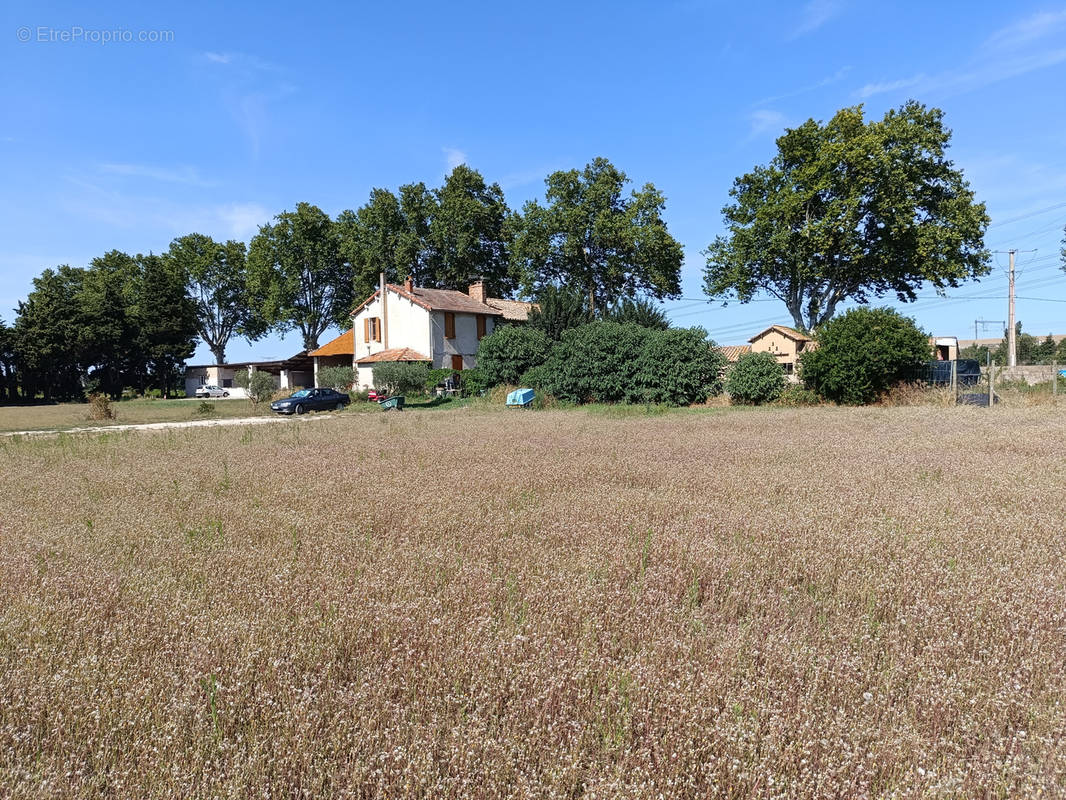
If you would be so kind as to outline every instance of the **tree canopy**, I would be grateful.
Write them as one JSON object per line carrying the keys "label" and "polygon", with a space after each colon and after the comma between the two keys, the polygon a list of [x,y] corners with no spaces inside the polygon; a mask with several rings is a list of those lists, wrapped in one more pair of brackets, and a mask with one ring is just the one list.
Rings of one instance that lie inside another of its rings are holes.
{"label": "tree canopy", "polygon": [[623,298],[645,294],[658,299],[680,296],[681,245],[670,235],[662,216],[666,199],[650,182],[627,196],[623,192],[630,179],[605,158],[595,158],[582,170],[556,171],[546,178],[546,206],[532,200],[525,205],[514,244],[514,257],[522,270],[525,293],[536,296],[546,285],[569,285],[581,289],[587,299],[589,311],[596,312]]}
{"label": "tree canopy", "polygon": [[877,121],[864,122],[862,106],[842,109],[825,125],[812,119],[780,136],[773,161],[736,179],[730,193],[733,201],[722,210],[728,233],[716,238],[707,250],[704,290],[711,298],[735,298],[744,304],[763,291],[783,301],[798,328],[812,330],[833,316],[839,303],[847,299],[861,302],[893,292],[901,302],[914,300],[917,289],[927,282],[940,291],[989,272],[989,259],[982,237],[990,219],[961,174],[945,156],[950,137],[941,110],[910,101]]}
{"label": "tree canopy", "polygon": [[575,289],[548,284],[542,287],[536,297],[536,305],[528,314],[528,325],[544,332],[550,340],[558,341],[564,331],[592,322],[593,318],[584,303],[584,296],[580,289]]}
{"label": "tree canopy", "polygon": [[87,270],[66,266],[46,270],[33,282],[34,288],[20,305],[12,334],[22,393],[28,398],[40,393],[47,399],[74,399],[83,397],[86,391],[100,391],[117,398],[127,386],[143,391],[154,386],[165,394],[178,385],[181,365],[195,350],[195,308],[185,292],[184,275],[159,255],[131,255],[113,250],[91,262]]}
{"label": "tree canopy", "polygon": [[195,307],[196,332],[210,350],[218,364],[224,363],[227,344],[233,335],[241,335],[252,341],[264,334],[265,323],[254,311],[248,297],[246,283],[246,248],[243,242],[231,240],[222,244],[203,234],[192,233],[173,240],[166,255],[167,260],[183,274],[189,295]]}
{"label": "tree canopy", "polygon": [[353,300],[358,302],[373,293],[377,287],[379,274],[384,272],[388,281],[399,282],[409,276],[413,277],[423,262],[422,253],[428,233],[428,218],[425,187],[419,184],[401,187],[401,199],[387,189],[376,188],[371,191],[369,201],[355,211],[347,210],[338,215],[337,223],[341,256],[351,265],[353,273]]}
{"label": "tree canopy", "polygon": [[431,191],[422,183],[401,185],[398,196],[386,189],[373,189],[367,204],[354,211],[345,211],[337,217],[341,252],[354,271],[354,299],[359,300],[373,292],[382,271],[390,281],[401,281],[410,276],[419,286],[464,290],[475,281],[484,279],[493,295],[510,296],[519,284],[512,270],[509,253],[514,222],[499,184],[487,184],[479,172],[464,164],[454,168],[440,188]]}
{"label": "tree canopy", "polygon": [[281,332],[299,329],[306,350],[317,349],[319,336],[332,325],[349,327],[354,282],[351,267],[341,255],[339,230],[329,216],[319,208],[307,203],[299,203],[295,211],[278,214],[274,223],[261,226],[258,234],[252,239],[247,260],[247,282],[251,299],[265,322]]}

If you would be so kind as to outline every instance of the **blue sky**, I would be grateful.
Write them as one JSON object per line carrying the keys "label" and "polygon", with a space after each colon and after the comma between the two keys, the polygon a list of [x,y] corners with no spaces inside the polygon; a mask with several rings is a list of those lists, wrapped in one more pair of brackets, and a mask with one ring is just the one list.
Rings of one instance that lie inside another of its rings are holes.
{"label": "blue sky", "polygon": [[[702,296],[702,251],[721,229],[720,211],[734,178],[773,157],[775,137],[786,127],[860,103],[875,117],[911,98],[942,108],[954,133],[951,154],[993,216],[987,245],[1038,251],[1020,256],[1018,317],[1028,332],[1066,332],[1065,276],[1058,268],[1066,199],[1066,4],[872,3],[818,0],[807,3],[617,2],[465,3],[147,3],[59,4],[15,1],[0,9],[0,175],[0,316],[9,321],[40,270],[62,264],[83,265],[104,251],[159,252],[176,236],[195,231],[247,241],[270,216],[308,200],[333,214],[365,203],[371,189],[421,180],[436,186],[452,165],[465,161],[502,186],[513,208],[542,193],[545,175],[605,155],[639,184],[651,181],[667,195],[666,221],[686,249],[682,300],[668,304],[675,323],[704,326],[719,343],[740,343],[770,323],[790,320],[778,300],[723,307]],[[933,334],[972,337],[975,319],[1006,319],[1006,276],[998,266],[990,276],[939,299],[931,292],[902,309]],[[230,344],[229,359],[283,357],[301,349],[297,336]],[[202,346],[194,361],[210,360]]]}

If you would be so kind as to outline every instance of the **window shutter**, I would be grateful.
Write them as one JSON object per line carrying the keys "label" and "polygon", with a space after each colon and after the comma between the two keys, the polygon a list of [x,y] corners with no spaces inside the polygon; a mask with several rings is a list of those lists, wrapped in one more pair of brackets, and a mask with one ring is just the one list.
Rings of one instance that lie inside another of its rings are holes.
{"label": "window shutter", "polygon": [[486,334],[486,317],[483,315],[477,315],[477,340],[483,339]]}
{"label": "window shutter", "polygon": [[451,312],[445,312],[445,338],[455,338],[455,315]]}
{"label": "window shutter", "polygon": [[375,341],[381,342],[382,338],[381,318],[375,318],[375,323],[374,327],[375,331]]}
{"label": "window shutter", "polygon": [[369,343],[370,339],[370,334],[369,327],[370,317],[364,317],[364,341]]}

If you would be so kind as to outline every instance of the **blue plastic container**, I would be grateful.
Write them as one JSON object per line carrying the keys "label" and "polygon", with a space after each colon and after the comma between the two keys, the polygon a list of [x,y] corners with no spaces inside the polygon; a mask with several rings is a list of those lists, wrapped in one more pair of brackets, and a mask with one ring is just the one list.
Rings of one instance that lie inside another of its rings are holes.
{"label": "blue plastic container", "polygon": [[506,406],[515,406],[526,407],[530,406],[533,401],[535,394],[534,390],[529,388],[519,388],[509,393],[506,402]]}

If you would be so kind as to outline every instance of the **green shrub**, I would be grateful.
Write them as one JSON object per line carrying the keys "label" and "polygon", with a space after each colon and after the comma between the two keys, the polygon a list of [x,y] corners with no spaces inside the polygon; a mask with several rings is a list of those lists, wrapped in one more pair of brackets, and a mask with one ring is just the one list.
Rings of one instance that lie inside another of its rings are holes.
{"label": "green shrub", "polygon": [[816,393],[800,384],[788,384],[774,402],[775,405],[793,407],[812,406],[819,405],[822,401]]}
{"label": "green shrub", "polygon": [[512,325],[505,325],[481,340],[477,357],[478,367],[491,384],[516,384],[524,372],[533,367],[544,363],[550,348],[550,340],[543,331],[533,327]]}
{"label": "green shrub", "polygon": [[704,402],[709,396],[722,393],[722,375],[726,362],[721,352],[708,341],[706,332],[700,328],[668,328],[663,330],[652,330],[646,338],[638,364],[638,381],[642,389],[641,402],[677,406]]}
{"label": "green shrub", "polygon": [[770,352],[753,352],[741,356],[731,370],[725,387],[733,403],[755,405],[771,402],[780,396],[785,386],[784,371]]}
{"label": "green shrub", "polygon": [[266,372],[258,370],[247,371],[242,369],[237,371],[234,380],[237,386],[246,390],[249,400],[254,408],[261,402],[270,398],[275,391],[274,379],[272,375]]}
{"label": "green shrub", "polygon": [[518,383],[519,387],[532,388],[538,391],[547,384],[550,374],[547,365],[542,364],[530,368],[520,376]]}
{"label": "green shrub", "polygon": [[600,321],[566,331],[544,365],[526,371],[521,377],[521,383],[546,392],[563,401],[576,402],[687,404],[705,401],[709,395],[720,392],[724,359],[707,339],[701,328],[654,330],[638,324]]}
{"label": "green shrub", "polygon": [[910,319],[889,308],[857,308],[827,322],[816,334],[817,349],[801,354],[801,375],[806,386],[828,400],[853,405],[870,403],[896,383],[906,380],[920,364],[930,358],[931,351],[927,335]]}
{"label": "green shrub", "polygon": [[593,319],[586,306],[586,296],[581,290],[570,287],[558,287],[551,285],[545,285],[536,296],[536,305],[529,314],[527,325],[532,328],[540,330],[545,333],[551,342],[559,341],[565,331],[590,323]]}
{"label": "green shrub", "polygon": [[214,404],[206,401],[201,401],[198,406],[195,413],[200,416],[209,416],[214,414],[216,410]]}
{"label": "green shrub", "polygon": [[466,397],[479,396],[492,385],[485,376],[483,371],[479,368],[474,368],[470,369],[465,369],[459,372],[461,394]]}
{"label": "green shrub", "polygon": [[365,389],[352,390],[348,392],[349,396],[353,402],[369,402],[369,390],[364,388]]}
{"label": "green shrub", "polygon": [[424,394],[429,372],[429,366],[424,362],[381,362],[374,365],[373,372],[373,379],[375,388],[390,395],[403,394]]}
{"label": "green shrub", "polygon": [[633,323],[656,330],[667,330],[670,326],[666,313],[657,303],[645,298],[628,298],[623,298],[608,310],[606,318],[619,323]]}
{"label": "green shrub", "polygon": [[553,348],[545,365],[543,388],[560,399],[577,403],[592,402],[641,402],[644,396],[638,380],[639,361],[645,343],[651,331],[639,325],[600,321],[564,331],[558,344]]}
{"label": "green shrub", "polygon": [[356,377],[354,368],[347,366],[331,366],[318,369],[316,384],[320,387],[332,388],[339,392],[346,392],[355,384]]}

